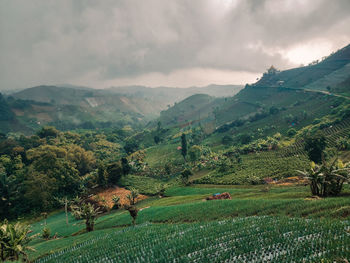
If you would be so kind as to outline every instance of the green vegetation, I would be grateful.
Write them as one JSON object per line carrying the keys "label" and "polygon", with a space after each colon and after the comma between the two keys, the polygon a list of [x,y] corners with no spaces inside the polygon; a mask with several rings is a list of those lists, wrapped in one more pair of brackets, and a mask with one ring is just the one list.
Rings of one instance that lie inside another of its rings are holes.
{"label": "green vegetation", "polygon": [[28,226],[22,224],[18,222],[13,224],[6,221],[0,225],[0,258],[2,262],[7,261],[5,260],[16,261],[21,259],[24,260],[28,260],[28,256],[27,251],[34,249],[27,244],[35,237],[33,236],[29,236],[30,231]]}
{"label": "green vegetation", "polygon": [[223,260],[242,261],[242,262],[268,260],[272,262],[300,262],[304,260],[311,262],[316,262],[322,259],[327,260],[349,256],[349,247],[350,239],[345,230],[349,225],[345,223],[338,223],[326,221],[268,217],[247,217],[215,222],[177,225],[159,225],[147,224],[123,230],[114,230],[108,233],[97,233],[86,241],[74,246],[70,246],[59,252],[37,261],[38,262],[72,262],[77,258],[83,261],[91,262],[110,261],[114,262],[125,261],[143,261],[147,262],[177,260],[184,262],[198,261],[203,262],[222,262]]}
{"label": "green vegetation", "polygon": [[307,136],[305,139],[305,149],[307,153],[310,160],[316,163],[321,163],[324,156],[324,150],[326,147],[326,139],[324,135],[319,130],[316,134]]}
{"label": "green vegetation", "polygon": [[[272,187],[266,192],[263,186],[229,186],[213,187],[201,185],[197,187],[178,187],[168,188],[165,193],[165,198],[153,198],[147,199],[137,204],[138,210],[135,231],[146,231],[143,239],[136,238],[133,231],[128,228],[119,229],[115,227],[123,227],[133,224],[128,211],[120,210],[102,215],[96,220],[95,231],[88,233],[81,232],[84,228],[84,222],[70,218],[67,226],[64,212],[52,215],[47,218],[47,226],[60,239],[53,239],[49,241],[35,240],[30,243],[37,250],[29,253],[32,258],[62,250],[66,252],[46,258],[52,260],[59,255],[64,257],[56,260],[64,260],[69,257],[74,258],[73,250],[82,252],[78,248],[85,247],[85,240],[88,244],[91,240],[109,240],[114,237],[126,240],[122,233],[132,231],[129,237],[139,243],[135,243],[135,249],[149,243],[141,240],[153,240],[152,227],[148,222],[161,225],[153,225],[166,231],[174,227],[189,227],[188,222],[194,223],[194,232],[201,231],[202,227],[211,226],[214,231],[223,220],[230,222],[234,216],[234,222],[249,220],[250,216],[257,216],[255,220],[267,225],[271,224],[271,220],[277,220],[276,224],[283,226],[289,221],[288,228],[294,229],[300,227],[298,234],[300,236],[304,235],[301,225],[307,224],[311,222],[302,218],[312,218],[313,222],[318,226],[317,230],[327,233],[329,227],[333,225],[332,233],[340,233],[342,222],[334,220],[335,218],[346,219],[350,213],[348,196],[350,192],[349,186],[346,185],[342,196],[336,198],[318,199],[307,199],[310,195],[308,187],[304,186],[282,187]],[[106,242],[92,241],[96,245],[94,250],[83,254],[88,254],[92,261],[94,256],[98,259],[100,254],[108,254],[104,248],[108,246]],[[203,201],[205,197],[218,192],[229,192],[233,198],[232,200]],[[44,220],[33,224],[32,228],[34,233],[41,233]],[[217,237],[221,236],[207,232],[202,238]],[[344,256],[348,254],[340,254],[331,252],[329,258]],[[233,229],[229,228],[224,232],[234,234]],[[190,236],[184,235],[186,239],[191,240]],[[322,242],[329,239],[319,238]],[[251,242],[259,242],[253,238]],[[318,218],[324,218],[320,222]],[[348,251],[344,247],[344,253]]]}
{"label": "green vegetation", "polygon": [[100,213],[99,208],[95,208],[92,204],[88,203],[87,204],[83,204],[82,207],[77,211],[80,213],[80,217],[85,220],[86,230],[88,232],[93,231],[96,218],[99,213]]}
{"label": "green vegetation", "polygon": [[350,167],[343,166],[343,163],[336,158],[335,160],[329,163],[323,161],[322,165],[318,165],[313,162],[309,171],[299,173],[303,174],[310,182],[311,194],[324,197],[331,196],[336,196],[340,194],[342,190],[344,182],[350,182]]}
{"label": "green vegetation", "polygon": [[[39,262],[72,262],[77,260],[86,262],[115,261],[128,262],[143,261],[220,262],[225,261],[252,262],[329,262],[340,261],[350,257],[348,218],[350,214],[349,189],[350,133],[350,100],[347,96],[348,70],[350,45],[324,60],[305,67],[284,71],[271,67],[256,84],[248,85],[233,97],[216,98],[206,94],[194,94],[189,91],[168,90],[174,97],[162,94],[163,88],[151,90],[142,87],[116,88],[102,91],[48,87],[38,87],[15,94],[13,98],[0,96],[0,111],[4,116],[0,121],[6,134],[0,134],[0,218],[31,223],[32,234],[22,225],[4,222],[0,234],[1,257],[11,260],[28,257]],[[9,245],[9,232],[24,245],[15,251],[13,242]],[[220,197],[223,192],[229,193],[226,200],[209,200],[211,196]],[[14,133],[23,126],[27,127],[26,134]],[[185,100],[174,102],[184,94],[188,95]],[[168,109],[155,116],[166,104]],[[37,250],[28,252],[29,246]]]}

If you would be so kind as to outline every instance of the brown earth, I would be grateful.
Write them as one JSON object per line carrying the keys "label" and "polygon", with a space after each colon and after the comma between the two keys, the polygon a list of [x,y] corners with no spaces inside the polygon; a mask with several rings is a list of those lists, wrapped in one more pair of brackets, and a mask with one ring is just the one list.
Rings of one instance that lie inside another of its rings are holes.
{"label": "brown earth", "polygon": [[[93,196],[94,199],[105,199],[106,201],[105,205],[106,204],[109,208],[112,208],[114,204],[112,198],[115,195],[121,198],[119,203],[122,205],[126,204],[130,204],[129,201],[126,196],[131,193],[130,192],[130,191],[124,188],[116,187],[113,188],[110,188],[102,191],[98,193]],[[136,202],[138,202],[147,198],[149,198],[145,195],[141,195],[141,193],[136,200]]]}
{"label": "brown earth", "polygon": [[300,176],[295,176],[293,177],[289,177],[279,180],[276,182],[269,183],[269,184],[282,185],[288,186],[289,185],[305,185],[309,183],[309,181]]}
{"label": "brown earth", "polygon": [[212,200],[227,199],[232,199],[230,194],[228,192],[224,192],[224,193],[212,196],[206,198],[206,200]]}

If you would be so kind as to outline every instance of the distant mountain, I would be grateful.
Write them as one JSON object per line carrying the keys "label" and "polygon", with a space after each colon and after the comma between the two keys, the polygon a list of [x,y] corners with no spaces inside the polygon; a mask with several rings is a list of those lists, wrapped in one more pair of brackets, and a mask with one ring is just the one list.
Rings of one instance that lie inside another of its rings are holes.
{"label": "distant mountain", "polygon": [[53,103],[59,104],[82,105],[87,105],[86,99],[94,96],[94,89],[82,89],[63,87],[52,86],[48,86],[42,85],[44,86],[38,86],[26,89],[13,94],[11,95],[15,98],[25,100],[30,100],[38,102]]}
{"label": "distant mountain", "polygon": [[117,125],[122,128],[125,125],[141,125],[158,116],[160,111],[167,106],[163,103],[146,98],[124,95],[102,90],[73,88],[50,86],[39,86],[24,90],[14,94],[9,98],[11,109],[15,113],[17,118],[34,129],[42,125],[46,125],[50,124],[62,129],[71,129],[75,127],[83,127],[92,128],[100,126],[106,126]]}
{"label": "distant mountain", "polygon": [[[230,122],[241,121],[245,121],[250,122],[245,127],[252,126],[258,130],[259,126],[255,127],[252,123],[261,123],[257,120],[264,120],[265,127],[279,127],[279,130],[284,131],[293,123],[297,128],[312,122],[313,118],[318,118],[329,112],[333,106],[337,104],[336,100],[343,100],[348,101],[345,96],[350,96],[350,45],[325,58],[323,61],[304,67],[287,70],[281,72],[272,68],[256,83],[252,85],[248,85],[234,96],[222,99],[214,98],[201,100],[200,107],[188,107],[188,105],[196,105],[198,98],[194,96],[188,98],[161,113],[160,121],[167,125],[182,127],[198,122],[200,114],[201,123],[214,123],[215,127],[218,128],[224,125],[238,129],[239,122],[232,124]],[[289,119],[293,120],[296,120],[292,123]],[[270,112],[276,112],[275,115]]]}
{"label": "distant mountain", "polygon": [[[237,93],[243,86],[229,85],[224,86],[216,85],[211,85],[206,87],[200,88],[195,87],[187,89],[162,87],[158,88],[149,88],[141,86],[117,87],[104,90],[100,90],[84,87],[79,87],[70,85],[56,86],[47,86],[43,85],[26,89],[12,94],[7,99],[8,102],[7,107],[15,120],[22,124],[18,130],[23,130],[23,126],[28,127],[30,129],[36,129],[41,126],[50,124],[56,126],[61,129],[68,129],[84,127],[90,128],[107,126],[142,125],[153,119],[157,118],[162,110],[165,110],[175,103],[187,97],[200,92],[218,96],[231,96]],[[11,131],[12,128],[0,129],[0,130]]]}
{"label": "distant mountain", "polygon": [[222,98],[217,98],[210,96],[206,94],[197,94],[191,96],[176,104],[172,107],[167,110],[161,112],[159,120],[163,125],[186,125],[186,123],[194,121],[198,122],[212,117],[214,109],[221,103],[226,99]]}
{"label": "distant mountain", "polygon": [[339,83],[333,88],[332,87],[332,92],[334,92],[340,94],[345,95],[349,97],[350,97],[350,73],[347,78],[343,81]]}
{"label": "distant mountain", "polygon": [[320,62],[308,66],[296,68],[279,72],[272,72],[269,74],[265,73],[261,79],[254,85],[258,87],[277,87],[282,86],[282,87],[303,89],[316,90],[325,90],[334,88],[350,76],[350,45],[345,47],[332,54]]}
{"label": "distant mountain", "polygon": [[133,86],[117,87],[113,87],[107,90],[119,94],[129,95],[139,97],[146,98],[150,98],[163,101],[167,104],[173,104],[174,102],[178,102],[192,95],[197,94],[205,94],[216,97],[229,97],[233,96],[239,92],[243,87],[242,85],[216,85],[212,84],[204,87],[177,88],[167,87],[163,87],[151,88],[143,86]]}
{"label": "distant mountain", "polygon": [[[244,88],[234,85],[210,85],[206,87],[176,88],[165,87],[153,88],[141,86],[114,87],[103,90],[99,90],[68,85],[62,87],[52,86],[40,86],[27,89],[13,94],[7,100],[6,105],[14,115],[14,120],[23,125],[34,129],[43,124],[51,124],[63,129],[69,129],[73,127],[96,127],[134,125],[141,126],[152,120],[161,121],[163,125],[183,127],[192,123],[210,123],[215,128],[225,125],[237,120],[255,121],[261,118],[268,118],[271,106],[277,108],[280,115],[280,123],[275,123],[271,126],[282,125],[283,129],[289,126],[282,123],[286,115],[293,115],[301,123],[305,124],[329,111],[335,100],[343,97],[350,96],[350,44],[321,61],[308,66],[286,70],[281,72],[272,68],[257,82]],[[303,122],[299,120],[304,113]]]}

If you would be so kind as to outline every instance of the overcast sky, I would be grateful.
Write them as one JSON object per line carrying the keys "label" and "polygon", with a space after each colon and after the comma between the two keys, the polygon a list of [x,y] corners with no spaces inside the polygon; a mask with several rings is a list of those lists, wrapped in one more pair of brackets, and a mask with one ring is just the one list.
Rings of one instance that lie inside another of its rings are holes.
{"label": "overcast sky", "polygon": [[100,0],[0,0],[0,89],[4,90],[25,88],[43,84],[57,84],[66,83],[101,88],[121,85],[172,86],[182,87],[207,85],[211,83],[222,84],[242,84],[254,82],[272,63],[280,70],[308,63],[342,47],[350,43],[350,0],[175,0],[171,1],[163,0]]}

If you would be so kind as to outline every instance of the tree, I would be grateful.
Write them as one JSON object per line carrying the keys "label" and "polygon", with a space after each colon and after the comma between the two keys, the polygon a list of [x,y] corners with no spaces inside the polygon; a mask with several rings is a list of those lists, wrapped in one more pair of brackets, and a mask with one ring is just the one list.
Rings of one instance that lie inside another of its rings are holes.
{"label": "tree", "polygon": [[192,170],[186,169],[182,171],[181,176],[181,180],[184,185],[187,185],[189,180],[189,177],[194,174],[190,171]]}
{"label": "tree", "polygon": [[160,183],[156,185],[157,192],[160,198],[163,198],[165,195],[165,193],[167,185],[168,184]]}
{"label": "tree", "polygon": [[267,74],[272,75],[274,75],[280,72],[272,65],[271,66],[267,71]]}
{"label": "tree", "polygon": [[12,261],[17,261],[21,259],[24,261],[29,261],[27,251],[30,250],[35,250],[31,247],[27,244],[38,235],[29,236],[30,230],[28,225],[25,225],[18,222],[14,224],[8,223],[6,220],[0,227],[0,258],[3,263],[7,260]]}
{"label": "tree", "polygon": [[287,132],[287,134],[289,137],[293,137],[297,132],[294,128],[290,128]]}
{"label": "tree", "polygon": [[157,135],[155,135],[154,137],[154,141],[157,145],[160,141],[160,137]]}
{"label": "tree", "polygon": [[336,158],[331,162],[327,163],[324,159],[321,165],[312,162],[309,170],[305,171],[297,171],[303,176],[310,181],[310,188],[313,195],[324,197],[331,196],[335,196],[339,195],[342,189],[344,182],[350,181],[350,170],[349,165],[343,165],[343,163]]}
{"label": "tree", "polygon": [[15,115],[12,111],[10,106],[8,104],[6,100],[2,95],[0,92],[0,121],[7,121],[15,119]]}
{"label": "tree", "polygon": [[242,163],[242,159],[239,153],[236,153],[235,156],[237,163]]}
{"label": "tree", "polygon": [[200,145],[202,141],[204,138],[204,132],[203,127],[199,124],[200,126],[198,128],[192,129],[192,136],[191,134],[193,144],[196,145]]}
{"label": "tree", "polygon": [[238,137],[238,141],[243,145],[250,143],[252,140],[252,139],[251,135],[247,134],[240,134]]}
{"label": "tree", "polygon": [[75,168],[76,166],[75,164],[67,159],[67,152],[66,148],[49,145],[44,145],[27,151],[27,157],[30,162],[29,170],[35,173],[39,173],[47,177],[47,178],[56,180],[57,193],[56,196],[63,195],[70,195],[76,193],[79,189],[81,183],[81,179],[79,175],[79,171]]}
{"label": "tree", "polygon": [[113,195],[112,198],[112,200],[114,204],[112,209],[119,209],[121,205],[120,202],[120,197],[115,195]]}
{"label": "tree", "polygon": [[129,174],[131,170],[131,166],[130,166],[128,161],[127,158],[123,157],[122,159],[121,157],[121,163],[124,176],[125,175]]}
{"label": "tree", "polygon": [[44,127],[40,130],[37,132],[37,135],[41,138],[54,137],[54,138],[58,136],[59,132],[55,127],[51,126],[46,126]]}
{"label": "tree", "polygon": [[310,160],[318,164],[321,163],[324,155],[324,150],[326,147],[326,139],[324,135],[319,131],[312,135],[308,134],[305,138],[305,143],[304,148],[307,153]]}
{"label": "tree", "polygon": [[189,152],[189,156],[191,161],[194,162],[199,159],[199,158],[201,154],[201,149],[198,145],[194,145],[190,148]]}
{"label": "tree", "polygon": [[134,205],[136,202],[136,200],[139,195],[139,193],[137,189],[133,188],[131,188],[131,192],[126,196],[130,203],[130,205]]}
{"label": "tree", "polygon": [[187,147],[187,142],[186,135],[183,133],[181,136],[181,153],[186,163]]}
{"label": "tree", "polygon": [[125,152],[128,154],[130,154],[138,150],[139,146],[137,142],[134,140],[128,140],[125,145],[124,148]]}
{"label": "tree", "polygon": [[124,208],[129,211],[129,213],[132,218],[132,223],[134,227],[135,225],[136,219],[138,214],[138,210],[136,206],[132,205],[124,205]]}
{"label": "tree", "polygon": [[94,229],[94,227],[95,221],[98,215],[99,214],[101,213],[99,208],[98,207],[96,208],[90,203],[84,203],[81,208],[80,214],[81,212],[81,218],[85,220],[86,227],[86,231],[89,232],[93,231]]}
{"label": "tree", "polygon": [[66,222],[67,226],[69,222],[68,221],[68,206],[70,202],[67,197],[67,196],[60,198],[56,198],[56,199],[60,205],[64,206],[65,214],[66,218]]}
{"label": "tree", "polygon": [[28,178],[25,180],[24,185],[25,189],[24,198],[28,203],[30,207],[38,209],[42,211],[46,211],[52,208],[53,203],[54,199],[53,197],[57,194],[58,188],[56,179],[50,177],[46,174],[34,171],[30,171],[28,174]]}
{"label": "tree", "polygon": [[51,236],[51,232],[50,228],[49,228],[46,226],[45,226],[42,231],[42,234],[41,235],[43,239],[48,240],[50,237]]}
{"label": "tree", "polygon": [[11,159],[9,156],[3,155],[0,158],[0,219],[4,219],[5,215],[8,218],[15,218],[22,213],[27,211],[28,206],[26,201],[23,196],[25,189],[24,181],[28,177],[28,173],[23,163],[20,155],[17,156]]}
{"label": "tree", "polygon": [[105,187],[107,184],[107,180],[108,174],[106,170],[106,168],[103,163],[99,163],[97,170],[97,184],[101,187]]}
{"label": "tree", "polygon": [[96,160],[92,151],[87,151],[83,148],[77,145],[70,145],[68,146],[67,147],[67,158],[68,160],[76,165],[76,168],[79,172],[81,176],[82,176],[92,171],[96,166]]}
{"label": "tree", "polygon": [[118,181],[123,174],[123,170],[122,166],[120,162],[114,162],[116,163],[109,164],[107,167],[108,179],[108,183],[113,185],[117,184]]}
{"label": "tree", "polygon": [[341,151],[346,150],[350,148],[350,144],[349,140],[343,137],[339,138],[336,142],[336,145],[337,149]]}
{"label": "tree", "polygon": [[70,209],[72,214],[76,220],[78,220],[82,219],[82,214],[81,210],[82,204],[82,199],[79,197],[77,196],[71,200],[70,205]]}

